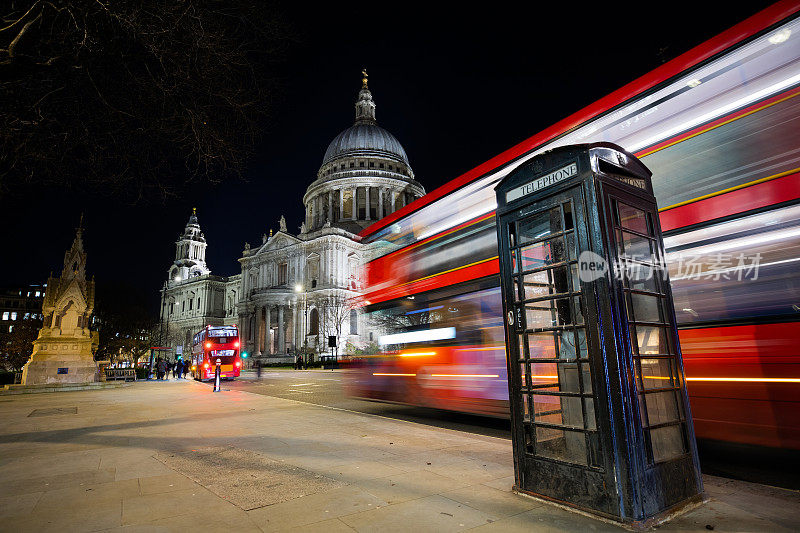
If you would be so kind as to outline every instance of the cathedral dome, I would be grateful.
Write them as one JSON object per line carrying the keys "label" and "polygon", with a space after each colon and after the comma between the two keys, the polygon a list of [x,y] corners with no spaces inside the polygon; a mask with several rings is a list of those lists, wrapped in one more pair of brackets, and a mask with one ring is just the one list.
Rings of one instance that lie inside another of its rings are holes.
{"label": "cathedral dome", "polygon": [[362,71],[362,86],[355,104],[355,123],[337,135],[329,145],[326,151],[315,181],[309,186],[303,199],[306,209],[306,219],[300,233],[311,232],[333,227],[355,234],[379,219],[401,208],[425,194],[424,188],[415,179],[405,149],[391,133],[378,125],[375,116],[375,103],[368,87],[366,71]]}
{"label": "cathedral dome", "polygon": [[336,136],[327,148],[322,165],[343,157],[366,156],[376,156],[396,160],[409,165],[408,158],[404,149],[397,139],[389,132],[376,124],[367,122],[359,122],[346,129]]}

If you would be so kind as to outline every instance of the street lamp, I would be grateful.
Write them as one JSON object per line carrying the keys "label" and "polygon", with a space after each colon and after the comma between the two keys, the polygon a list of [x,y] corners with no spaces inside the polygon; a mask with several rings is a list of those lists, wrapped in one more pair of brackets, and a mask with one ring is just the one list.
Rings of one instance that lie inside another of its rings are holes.
{"label": "street lamp", "polygon": [[295,284],[295,293],[303,293],[303,301],[304,319],[303,326],[301,330],[302,337],[303,343],[303,350],[305,351],[307,344],[307,331],[306,333],[307,325],[307,311],[306,298],[307,292],[302,284]]}

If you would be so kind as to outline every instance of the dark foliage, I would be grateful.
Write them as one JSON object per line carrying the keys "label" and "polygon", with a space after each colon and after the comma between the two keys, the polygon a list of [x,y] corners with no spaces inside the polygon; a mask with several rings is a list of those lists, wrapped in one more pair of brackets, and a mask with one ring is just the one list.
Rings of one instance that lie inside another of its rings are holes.
{"label": "dark foliage", "polygon": [[13,0],[0,14],[0,198],[44,185],[81,192],[97,189],[132,200],[176,195],[189,184],[218,181],[239,176],[265,123],[275,84],[274,67],[288,41],[286,27],[269,3],[238,0],[128,0],[109,2],[101,0]]}
{"label": "dark foliage", "polygon": [[33,341],[35,341],[42,326],[42,321],[37,319],[25,319],[25,320],[13,322],[13,331],[0,333],[0,367],[9,371],[16,371],[21,370],[23,365],[28,362],[33,350]]}
{"label": "dark foliage", "polygon": [[109,360],[113,363],[119,360],[127,360],[133,363],[148,354],[153,342],[153,332],[157,330],[156,321],[152,310],[148,308],[146,295],[139,290],[123,282],[97,285],[97,305],[94,312],[96,319],[96,327],[99,334],[99,343],[95,358],[99,360]]}

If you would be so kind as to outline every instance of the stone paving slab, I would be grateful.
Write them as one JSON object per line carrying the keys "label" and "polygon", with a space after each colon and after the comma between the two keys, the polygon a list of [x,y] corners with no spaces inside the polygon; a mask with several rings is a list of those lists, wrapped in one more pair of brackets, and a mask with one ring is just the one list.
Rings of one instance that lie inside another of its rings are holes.
{"label": "stone paving slab", "polygon": [[[188,381],[138,383],[122,388],[20,395],[0,402],[0,531],[164,531],[300,531],[334,533],[348,531],[461,531],[469,529],[492,531],[622,531],[619,527],[512,493],[512,453],[507,440],[238,391],[212,392],[210,385]],[[705,475],[708,503],[658,528],[665,531],[743,531],[795,531],[800,529],[800,493]]]}

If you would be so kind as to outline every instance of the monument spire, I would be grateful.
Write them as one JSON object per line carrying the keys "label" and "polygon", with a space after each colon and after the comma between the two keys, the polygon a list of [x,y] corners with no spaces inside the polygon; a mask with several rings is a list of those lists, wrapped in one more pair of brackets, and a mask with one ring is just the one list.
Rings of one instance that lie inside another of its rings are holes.
{"label": "monument spire", "polygon": [[83,221],[82,216],[72,246],[65,254],[63,270],[60,277],[54,278],[51,272],[42,306],[43,325],[33,346],[32,358],[23,366],[22,382],[25,386],[55,383],[80,383],[96,381],[97,366],[94,362],[92,348],[97,343],[97,333],[90,330],[91,318],[94,306],[94,281],[87,281],[85,273],[86,257],[82,241]]}

